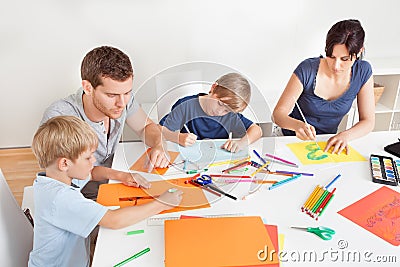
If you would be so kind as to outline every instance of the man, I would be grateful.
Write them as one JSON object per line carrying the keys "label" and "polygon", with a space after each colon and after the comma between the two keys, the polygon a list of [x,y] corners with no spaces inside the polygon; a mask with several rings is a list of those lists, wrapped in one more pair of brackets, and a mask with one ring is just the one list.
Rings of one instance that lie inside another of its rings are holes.
{"label": "man", "polygon": [[118,180],[127,185],[137,187],[141,186],[146,188],[150,185],[140,174],[133,174],[110,169],[116,148],[122,134],[125,122],[137,133],[146,144],[152,148],[149,155],[149,167],[164,167],[168,166],[168,160],[164,152],[161,133],[157,125],[152,121],[148,117],[132,96],[133,70],[129,57],[117,48],[107,46],[103,46],[94,49],[86,54],[82,62],[81,69],[82,86],[76,93],[55,102],[46,109],[41,122],[41,125],[50,118],[61,115],[70,115],[79,117],[90,125],[98,135],[99,145],[95,153],[96,165],[93,169],[91,175],[97,180],[104,180],[104,182],[90,182],[81,190],[85,197],[96,200],[99,183],[105,183],[110,179]]}

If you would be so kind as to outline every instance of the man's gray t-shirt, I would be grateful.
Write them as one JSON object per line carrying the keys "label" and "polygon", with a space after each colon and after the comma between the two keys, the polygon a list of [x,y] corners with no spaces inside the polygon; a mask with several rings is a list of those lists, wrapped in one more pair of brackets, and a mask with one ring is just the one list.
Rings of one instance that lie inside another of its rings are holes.
{"label": "man's gray t-shirt", "polygon": [[[45,111],[40,124],[42,124],[52,117],[64,115],[69,115],[78,117],[88,123],[97,134],[99,141],[98,147],[94,155],[96,159],[95,166],[100,166],[111,167],[115,151],[121,137],[126,119],[132,115],[138,110],[139,106],[132,96],[120,118],[116,119],[110,119],[110,125],[109,134],[107,133],[103,122],[93,122],[89,119],[87,117],[84,111],[82,99],[84,91],[81,87],[76,93],[52,103]],[[82,189],[82,193],[88,198],[95,199],[97,196],[97,192],[99,184],[98,182],[91,181]]]}

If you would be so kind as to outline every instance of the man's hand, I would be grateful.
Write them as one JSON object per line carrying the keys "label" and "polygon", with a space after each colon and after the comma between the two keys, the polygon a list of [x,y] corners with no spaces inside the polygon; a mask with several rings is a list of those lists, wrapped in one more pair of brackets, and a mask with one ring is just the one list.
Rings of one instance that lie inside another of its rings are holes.
{"label": "man's hand", "polygon": [[151,172],[153,168],[159,167],[160,168],[166,168],[169,164],[169,155],[167,155],[168,151],[166,149],[166,144],[165,146],[159,145],[161,146],[156,146],[150,149],[148,153],[148,160],[146,164],[148,168],[148,172]]}

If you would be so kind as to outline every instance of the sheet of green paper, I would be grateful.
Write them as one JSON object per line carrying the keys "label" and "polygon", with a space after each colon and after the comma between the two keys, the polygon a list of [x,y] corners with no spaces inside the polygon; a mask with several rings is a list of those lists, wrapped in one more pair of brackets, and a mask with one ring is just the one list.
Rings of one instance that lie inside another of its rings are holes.
{"label": "sheet of green paper", "polygon": [[318,144],[321,149],[319,149],[315,142],[301,142],[286,144],[290,149],[301,162],[303,165],[320,164],[336,162],[336,163],[341,162],[347,162],[366,161],[366,159],[358,152],[353,148],[349,145],[349,154],[347,155],[344,151],[340,154],[336,154],[326,153],[322,151],[326,146],[327,142],[323,141],[322,142],[318,142]]}

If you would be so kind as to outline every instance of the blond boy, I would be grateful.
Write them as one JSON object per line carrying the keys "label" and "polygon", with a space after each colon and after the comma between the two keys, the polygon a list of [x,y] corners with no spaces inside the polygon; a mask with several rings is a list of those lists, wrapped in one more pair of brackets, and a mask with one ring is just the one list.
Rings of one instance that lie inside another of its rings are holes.
{"label": "blond boy", "polygon": [[90,244],[88,236],[97,225],[115,229],[126,227],[135,223],[147,217],[168,209],[179,204],[182,198],[182,192],[178,190],[173,193],[166,192],[152,202],[144,205],[111,210],[91,200],[84,198],[75,182],[82,187],[89,181],[88,177],[95,161],[94,154],[98,144],[97,136],[87,123],[74,116],[58,116],[50,119],[39,127],[33,139],[32,148],[34,153],[45,172],[38,174],[34,184],[35,217],[34,240],[33,249],[30,255],[28,266],[90,266],[89,249]]}
{"label": "blond boy", "polygon": [[250,100],[251,90],[249,82],[241,75],[237,73],[229,73],[219,78],[211,87],[209,94],[200,94],[191,96],[187,96],[177,101],[172,107],[171,112],[162,118],[160,123],[164,137],[168,140],[179,144],[183,146],[188,146],[193,145],[196,139],[229,139],[231,132],[234,138],[240,138],[227,140],[222,148],[232,152],[237,152],[260,138],[263,132],[260,127],[240,114],[247,106]]}

